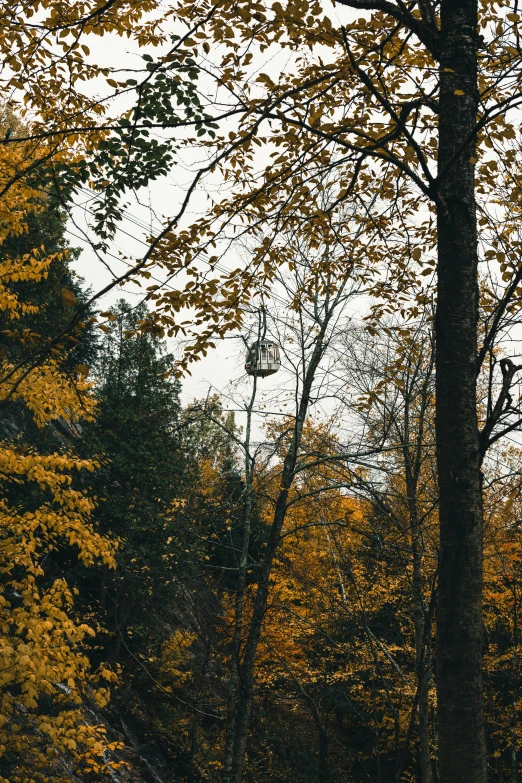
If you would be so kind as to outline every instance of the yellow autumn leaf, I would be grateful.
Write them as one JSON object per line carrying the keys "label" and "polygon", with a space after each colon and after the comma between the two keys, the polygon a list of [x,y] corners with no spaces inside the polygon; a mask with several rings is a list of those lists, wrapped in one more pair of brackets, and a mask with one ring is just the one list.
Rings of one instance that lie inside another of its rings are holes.
{"label": "yellow autumn leaf", "polygon": [[77,300],[76,296],[73,291],[69,290],[70,289],[63,288],[61,293],[62,295],[62,300],[64,304],[69,307],[73,307],[77,304]]}

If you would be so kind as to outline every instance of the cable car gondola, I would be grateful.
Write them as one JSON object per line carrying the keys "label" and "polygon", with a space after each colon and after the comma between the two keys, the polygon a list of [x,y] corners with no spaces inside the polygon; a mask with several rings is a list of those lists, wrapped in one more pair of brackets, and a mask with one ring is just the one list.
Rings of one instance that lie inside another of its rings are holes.
{"label": "cable car gondola", "polygon": [[271,340],[263,339],[252,344],[248,350],[245,365],[245,369],[248,375],[259,377],[266,377],[275,373],[279,370],[281,365],[279,345]]}

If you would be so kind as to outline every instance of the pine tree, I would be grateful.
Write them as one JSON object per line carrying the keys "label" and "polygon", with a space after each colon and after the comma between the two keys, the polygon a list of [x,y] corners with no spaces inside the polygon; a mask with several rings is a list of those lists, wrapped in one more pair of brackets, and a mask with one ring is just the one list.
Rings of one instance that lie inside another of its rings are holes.
{"label": "pine tree", "polygon": [[134,308],[121,300],[108,320],[95,370],[98,405],[97,416],[84,433],[84,447],[88,453],[100,455],[101,466],[93,478],[93,488],[99,499],[99,513],[102,530],[120,539],[117,570],[114,574],[105,569],[100,574],[100,584],[96,587],[102,611],[102,620],[110,637],[107,642],[111,659],[115,661],[128,654],[131,635],[132,646],[152,635],[155,622],[160,623],[165,603],[172,599],[173,588],[170,561],[165,557],[168,547],[170,514],[182,492],[184,464],[179,435],[180,383],[171,376],[173,360],[158,337],[143,333],[133,333],[146,314],[144,305]]}

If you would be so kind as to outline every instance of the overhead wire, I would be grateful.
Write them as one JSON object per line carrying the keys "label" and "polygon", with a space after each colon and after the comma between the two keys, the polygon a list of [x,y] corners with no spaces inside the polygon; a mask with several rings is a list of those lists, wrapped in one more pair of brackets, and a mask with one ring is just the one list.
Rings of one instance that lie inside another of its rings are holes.
{"label": "overhead wire", "polygon": [[[142,221],[127,210],[123,208],[121,212],[127,220],[143,230],[150,230],[151,226]],[[230,270],[218,263],[212,263],[203,257],[199,260],[208,265],[211,270],[215,269],[225,275],[229,274]],[[149,243],[120,227],[117,230],[145,247],[149,248]],[[270,298],[276,301],[282,306],[287,307],[289,304],[276,294],[271,291]],[[82,204],[76,203],[74,206],[92,215],[95,215],[94,211]],[[132,264],[108,251],[103,251],[108,255],[132,267]],[[151,275],[151,278],[171,290],[175,290],[165,282]],[[68,230],[69,233],[92,247],[92,242],[86,237],[84,238],[78,237]],[[91,191],[83,188],[78,188],[85,193],[91,195]],[[158,220],[158,228],[162,227]]]}

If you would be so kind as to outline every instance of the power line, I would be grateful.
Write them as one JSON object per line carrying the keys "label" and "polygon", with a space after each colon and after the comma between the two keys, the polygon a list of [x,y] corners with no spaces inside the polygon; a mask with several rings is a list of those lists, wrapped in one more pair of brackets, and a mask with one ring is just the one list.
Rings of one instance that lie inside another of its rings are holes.
{"label": "power line", "polygon": [[[135,216],[126,209],[122,209],[121,212],[131,223],[144,230],[150,230],[151,226],[148,225]],[[227,275],[231,272],[218,263],[212,264],[202,256],[199,260],[208,265],[211,270],[215,269],[225,275]],[[119,227],[116,229],[130,238],[148,248],[151,244]],[[288,303],[276,294],[272,292],[270,297],[281,305],[288,308]],[[94,216],[95,214],[93,210],[81,204],[75,204],[75,206]],[[151,275],[151,278],[171,290],[175,290],[166,283]],[[128,267],[133,265],[107,251],[106,254],[124,263],[128,263]],[[91,192],[83,188],[79,189],[90,196]],[[83,241],[92,246],[92,243],[86,237]],[[160,224],[157,228],[161,228]]]}
{"label": "power line", "polygon": [[[76,234],[69,229],[66,229],[66,233],[73,237],[77,240],[83,242],[92,248],[92,244],[90,240],[86,237],[82,237]],[[108,251],[104,251],[105,254],[126,265],[129,267],[133,267],[133,264],[120,257],[116,256],[115,254]],[[158,278],[151,275],[151,279],[170,289],[174,291],[175,289],[167,283],[162,281]],[[138,295],[138,292],[135,294]],[[136,239],[138,238],[132,237]]]}

